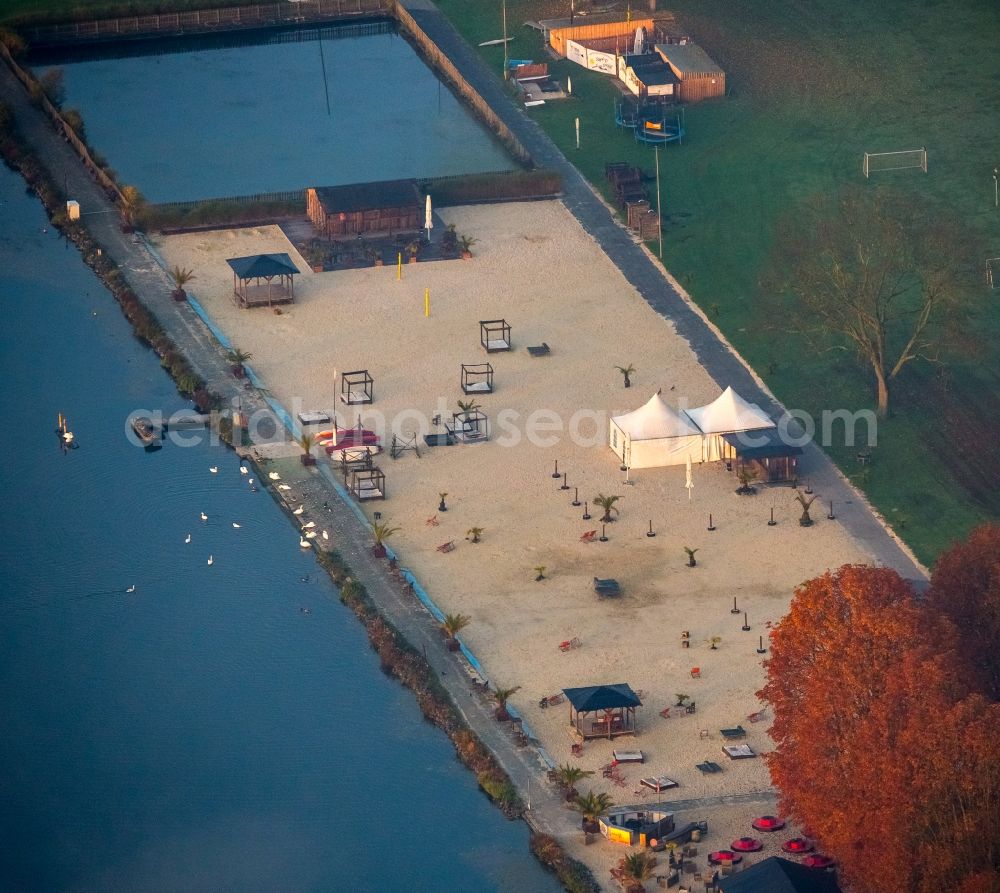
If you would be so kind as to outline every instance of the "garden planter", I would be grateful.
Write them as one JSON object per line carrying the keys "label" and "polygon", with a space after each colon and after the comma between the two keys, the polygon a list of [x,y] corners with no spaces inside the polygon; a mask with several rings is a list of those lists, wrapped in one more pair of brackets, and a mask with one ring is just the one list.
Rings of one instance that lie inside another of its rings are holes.
{"label": "garden planter", "polygon": [[470,251],[464,251],[460,253],[463,260],[471,259],[472,255]]}
{"label": "garden planter", "polygon": [[173,300],[177,302],[182,302],[186,301],[187,297],[186,292],[182,289],[175,289],[172,293]]}
{"label": "garden planter", "polygon": [[589,820],[585,818],[582,821],[582,829],[588,833],[599,833],[600,829],[599,823],[596,821]]}
{"label": "garden planter", "polygon": [[316,457],[312,455],[307,453],[300,456],[300,461],[303,466],[312,466],[316,465]]}
{"label": "garden planter", "polygon": [[246,376],[246,371],[242,364],[235,364],[231,366],[231,371],[235,378],[240,379],[244,379]]}
{"label": "garden planter", "polygon": [[448,651],[453,652],[458,652],[461,647],[460,642],[455,638],[449,638],[447,641],[447,647]]}

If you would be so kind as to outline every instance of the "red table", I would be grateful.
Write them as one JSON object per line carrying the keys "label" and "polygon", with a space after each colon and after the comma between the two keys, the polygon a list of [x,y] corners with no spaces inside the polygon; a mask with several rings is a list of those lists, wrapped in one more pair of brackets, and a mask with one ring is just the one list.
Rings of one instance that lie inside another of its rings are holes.
{"label": "red table", "polygon": [[742,852],[759,852],[763,847],[763,842],[758,839],[750,837],[742,837],[733,841],[730,848],[735,851]]}
{"label": "red table", "polygon": [[756,818],[752,823],[752,827],[756,830],[764,832],[773,832],[781,830],[785,827],[785,821],[773,815],[766,815]]}
{"label": "red table", "polygon": [[803,864],[809,867],[825,869],[834,865],[834,860],[830,857],[820,854],[809,854],[803,861]]}
{"label": "red table", "polygon": [[729,850],[722,850],[713,852],[708,855],[708,859],[709,863],[714,865],[723,864],[737,864],[742,861],[742,856]]}
{"label": "red table", "polygon": [[782,849],[785,853],[796,854],[810,853],[813,849],[813,844],[803,837],[797,837],[789,840],[782,844]]}

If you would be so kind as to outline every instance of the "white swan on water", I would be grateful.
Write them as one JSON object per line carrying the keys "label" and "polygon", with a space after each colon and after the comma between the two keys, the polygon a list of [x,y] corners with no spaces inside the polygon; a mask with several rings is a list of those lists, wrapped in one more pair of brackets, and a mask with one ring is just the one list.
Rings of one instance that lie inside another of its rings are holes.
{"label": "white swan on water", "polygon": [[134,584],[132,585],[126,589],[126,593],[134,593],[136,590],[136,585]]}
{"label": "white swan on water", "polygon": [[214,474],[218,472],[218,468],[217,466],[213,466],[209,468],[210,473]]}
{"label": "white swan on water", "polygon": [[207,564],[211,566],[212,565],[214,564],[214,556],[210,555],[207,560]]}
{"label": "white swan on water", "polygon": [[236,529],[240,529],[241,525],[240,524],[236,522],[232,522],[232,526]]}
{"label": "white swan on water", "polygon": [[200,511],[200,517],[202,521],[206,521],[209,519],[208,518],[207,514],[202,511],[201,513]]}
{"label": "white swan on water", "polygon": [[246,475],[249,473],[247,468],[248,467],[240,465],[240,470],[241,474]]}
{"label": "white swan on water", "polygon": [[189,544],[191,542],[192,538],[191,534],[189,532],[186,536],[185,541],[184,539],[185,544]]}
{"label": "white swan on water", "polygon": [[299,545],[303,548],[310,548],[310,543],[306,538],[300,537]]}

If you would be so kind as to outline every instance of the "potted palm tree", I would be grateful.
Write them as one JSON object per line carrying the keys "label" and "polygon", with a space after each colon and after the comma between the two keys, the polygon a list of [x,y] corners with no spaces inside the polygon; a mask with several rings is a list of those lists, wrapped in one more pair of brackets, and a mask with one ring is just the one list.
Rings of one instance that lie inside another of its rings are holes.
{"label": "potted palm tree", "polygon": [[740,481],[740,485],[735,492],[739,495],[755,495],[757,491],[755,487],[752,486],[752,482],[756,479],[756,472],[744,464],[737,473],[738,480]]}
{"label": "potted palm tree", "polygon": [[634,375],[636,371],[633,365],[630,363],[625,366],[615,366],[616,370],[623,374],[625,388],[630,388],[631,384],[631,375]]}
{"label": "potted palm tree", "polygon": [[807,527],[812,526],[814,522],[809,515],[809,510],[812,504],[818,497],[816,494],[808,498],[796,489],[795,498],[799,503],[802,508],[802,514],[799,520],[800,526]]}
{"label": "potted palm tree", "polygon": [[545,572],[547,568],[545,565],[535,566],[534,570],[536,575],[535,580],[537,583],[546,579]]}
{"label": "potted palm tree", "polygon": [[688,547],[683,547],[684,551],[687,555],[688,559],[687,567],[696,567],[697,563],[695,557],[694,557],[697,552],[701,550],[697,549],[692,549]]}
{"label": "potted palm tree", "polygon": [[572,807],[582,815],[582,829],[588,833],[595,833],[599,831],[598,817],[614,804],[609,795],[603,793],[596,793],[592,790],[585,795],[578,795],[572,802]]}
{"label": "potted palm tree", "polygon": [[406,249],[409,255],[409,263],[416,263],[419,250],[420,250],[420,244],[419,240],[414,240],[407,244]]}
{"label": "potted palm tree", "polygon": [[308,433],[303,433],[298,439],[298,443],[303,450],[303,454],[300,458],[302,466],[312,466],[316,464],[316,457],[311,453],[312,449],[315,444],[315,439],[313,435]]}
{"label": "potted palm tree", "polygon": [[388,522],[372,521],[371,526],[374,542],[372,553],[377,557],[384,557],[386,554],[385,541],[402,528],[390,526]]}
{"label": "potted palm tree", "polygon": [[486,528],[480,527],[472,527],[467,532],[467,538],[470,542],[478,544],[481,540],[480,538]]}
{"label": "potted palm tree", "polygon": [[458,240],[459,249],[462,259],[470,259],[472,255],[471,249],[479,240],[465,235],[461,235]]}
{"label": "potted palm tree", "polygon": [[172,292],[172,296],[175,301],[182,302],[186,300],[187,296],[185,286],[192,280],[196,278],[193,270],[185,269],[178,265],[176,265],[170,270],[169,275],[174,287]]}
{"label": "potted palm tree", "polygon": [[496,688],[493,693],[495,699],[498,705],[495,711],[495,717],[498,722],[502,722],[510,720],[510,715],[507,709],[507,702],[511,696],[520,690],[520,686],[516,686],[509,688]]}
{"label": "potted palm tree", "polygon": [[584,778],[594,775],[594,771],[584,770],[578,766],[570,764],[565,764],[558,767],[555,771],[555,775],[557,782],[564,788],[566,801],[571,802],[575,800],[579,793],[574,785]]}
{"label": "potted palm tree", "polygon": [[655,864],[654,860],[647,852],[639,851],[625,856],[621,864],[623,880],[627,883],[626,889],[627,893],[646,893],[642,882],[648,880],[652,875]]}
{"label": "potted palm tree", "polygon": [[445,615],[441,628],[447,639],[447,646],[449,651],[458,651],[461,645],[456,638],[457,634],[471,622],[471,617],[459,613]]}
{"label": "potted palm tree", "polygon": [[254,357],[249,353],[235,348],[227,352],[227,358],[231,365],[231,370],[234,376],[239,379],[245,378],[246,374],[245,363]]}
{"label": "potted palm tree", "polygon": [[602,494],[598,494],[593,500],[594,504],[602,509],[604,513],[601,519],[601,523],[610,523],[614,521],[611,515],[612,512],[619,515],[619,510],[615,507],[615,503],[622,497],[618,496],[606,496]]}

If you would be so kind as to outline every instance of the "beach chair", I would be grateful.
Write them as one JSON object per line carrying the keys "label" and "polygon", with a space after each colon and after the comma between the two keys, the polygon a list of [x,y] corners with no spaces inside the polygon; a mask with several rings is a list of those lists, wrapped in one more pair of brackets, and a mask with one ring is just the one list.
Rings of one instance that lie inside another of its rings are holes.
{"label": "beach chair", "polygon": [[439,523],[437,519],[437,515],[436,515],[426,519],[425,523],[427,526],[434,527],[439,526]]}
{"label": "beach chair", "polygon": [[581,757],[583,754],[583,743],[572,743],[571,746],[571,752],[572,756],[577,757]]}
{"label": "beach chair", "polygon": [[526,348],[531,356],[536,358],[548,355],[550,351],[549,345],[545,342],[542,342],[542,344],[537,346],[530,346]]}
{"label": "beach chair", "polygon": [[561,693],[557,693],[547,697],[547,701],[549,706],[555,706],[561,704],[565,701],[565,696]]}
{"label": "beach chair", "polygon": [[442,553],[446,553],[455,550],[455,545],[454,541],[449,541],[442,544],[437,547],[437,551]]}
{"label": "beach chair", "polygon": [[720,732],[725,740],[739,740],[746,737],[746,730],[740,725],[736,726],[738,727],[721,729]]}
{"label": "beach chair", "polygon": [[748,715],[747,718],[751,723],[755,723],[764,720],[765,716],[766,710],[762,709]]}
{"label": "beach chair", "polygon": [[597,537],[597,530],[586,531],[580,538],[580,541],[586,543],[591,543],[595,541]]}
{"label": "beach chair", "polygon": [[560,651],[567,652],[573,649],[581,647],[581,642],[579,638],[575,637],[564,641],[559,644]]}
{"label": "beach chair", "polygon": [[659,715],[663,718],[668,719],[670,718],[670,712],[671,708],[667,707],[660,711]]}
{"label": "beach chair", "polygon": [[612,578],[603,579],[594,577],[594,585],[595,591],[601,596],[616,596],[620,594],[620,586],[617,580]]}
{"label": "beach chair", "polygon": [[690,671],[691,678],[701,678],[700,671],[700,667],[692,667]]}
{"label": "beach chair", "polygon": [[748,759],[757,757],[757,753],[747,744],[742,744],[738,745],[723,745],[723,752],[732,760]]}
{"label": "beach chair", "polygon": [[705,761],[696,765],[697,769],[704,774],[713,774],[723,772],[722,767],[718,764],[712,761]]}
{"label": "beach chair", "polygon": [[692,701],[685,705],[685,712],[688,714],[694,714],[696,711],[696,702]]}

